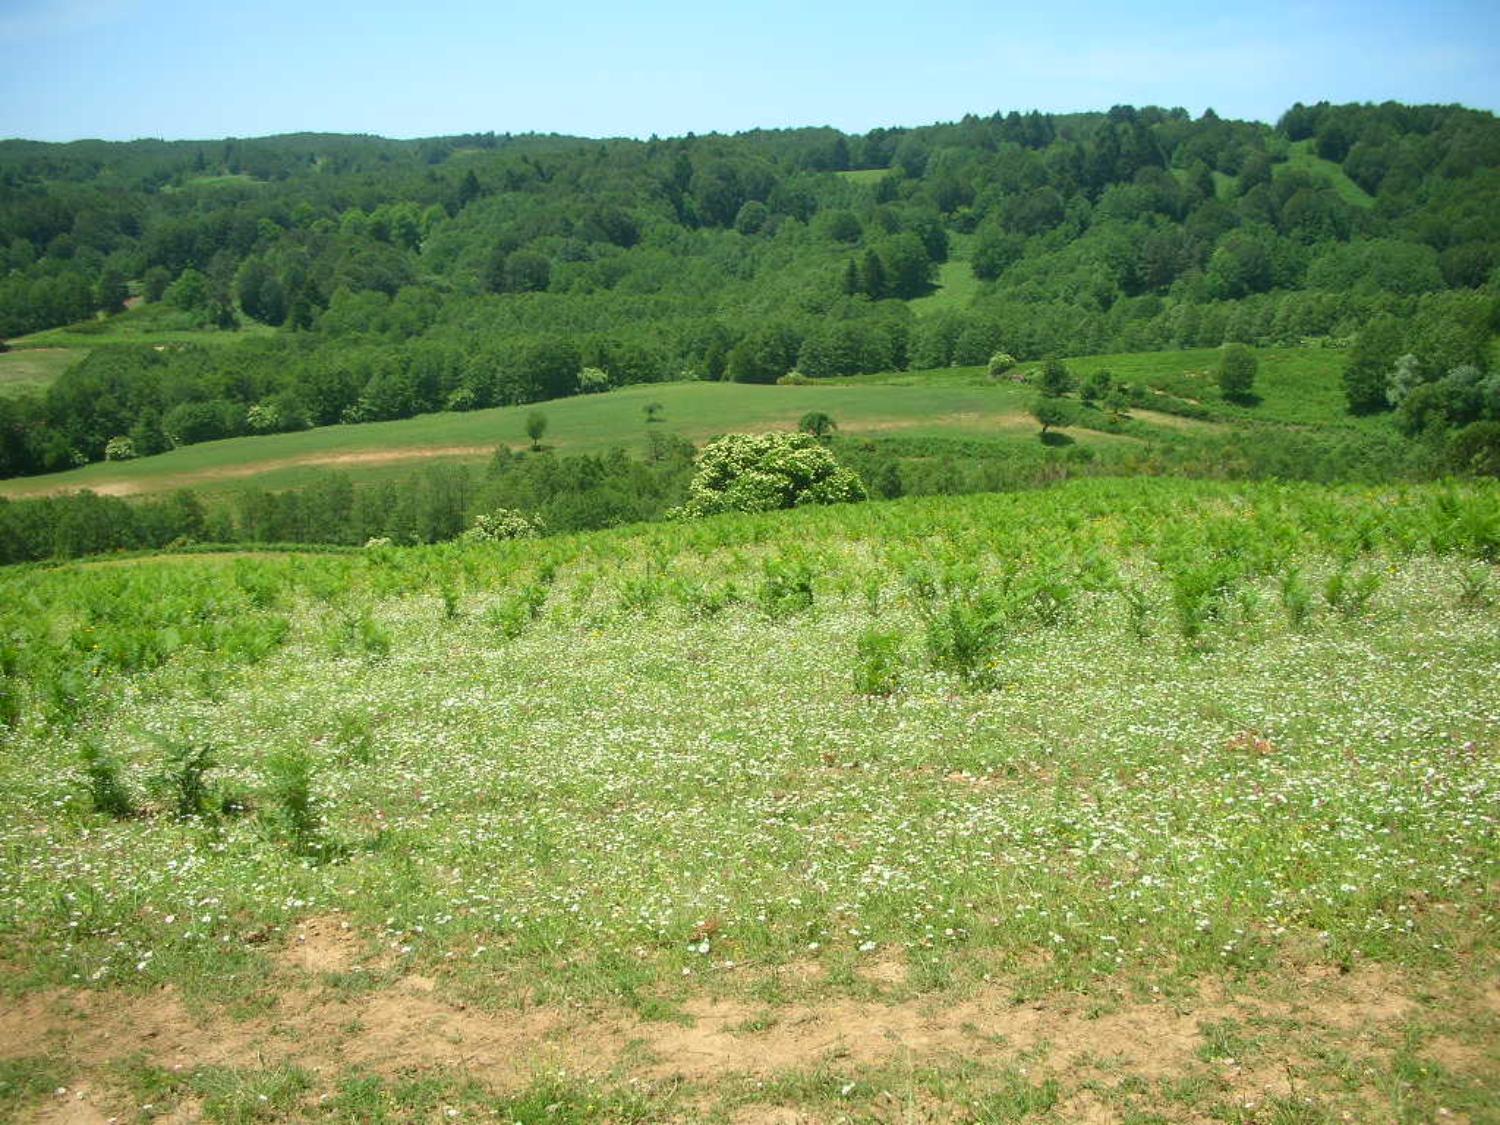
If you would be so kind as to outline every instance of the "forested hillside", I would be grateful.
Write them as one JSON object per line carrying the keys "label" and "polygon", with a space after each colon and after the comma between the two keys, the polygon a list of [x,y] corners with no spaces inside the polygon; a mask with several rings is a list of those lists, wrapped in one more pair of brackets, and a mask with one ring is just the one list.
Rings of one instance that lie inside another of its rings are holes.
{"label": "forested hillside", "polygon": [[1293,106],[1275,127],[1151,107],[1067,116],[1013,113],[855,136],[815,128],[642,141],[486,135],[406,141],[318,134],[206,142],[0,142],[0,336],[15,338],[70,324],[64,343],[97,345],[41,393],[0,396],[0,476],[45,472],[223,437],[526,402],[635,383],[685,378],[771,382],[795,370],[809,377],[984,362],[998,350],[1024,360],[1048,355],[1306,341],[1351,344],[1350,407],[1383,410],[1428,383],[1409,410],[1409,431],[1493,420],[1500,395],[1486,379],[1500,264],[1500,126],[1492,115],[1455,106]]}

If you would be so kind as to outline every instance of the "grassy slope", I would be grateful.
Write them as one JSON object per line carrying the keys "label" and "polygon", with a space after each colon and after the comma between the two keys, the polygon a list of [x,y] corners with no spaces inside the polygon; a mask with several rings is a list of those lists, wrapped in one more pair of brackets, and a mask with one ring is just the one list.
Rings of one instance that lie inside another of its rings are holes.
{"label": "grassy slope", "polygon": [[12,339],[8,343],[15,349],[46,348],[88,349],[113,344],[149,344],[197,343],[210,346],[234,343],[249,336],[272,334],[276,329],[252,321],[245,323],[236,332],[196,327],[186,315],[165,305],[139,305],[122,313],[92,321],[51,329]]}
{"label": "grassy slope", "polygon": [[1348,203],[1363,208],[1374,206],[1374,199],[1347,176],[1339,165],[1317,156],[1313,149],[1313,140],[1306,140],[1288,145],[1288,158],[1286,162],[1275,165],[1273,171],[1279,175],[1294,169],[1319,174],[1329,179],[1340,196]]}
{"label": "grassy slope", "polygon": [[[697,441],[728,431],[794,428],[804,412],[825,411],[834,417],[845,434],[900,432],[915,436],[943,435],[1031,437],[1036,424],[1023,414],[1028,397],[1021,388],[949,385],[940,387],[860,386],[814,386],[790,387],[702,383],[676,383],[628,388],[605,395],[572,397],[538,405],[501,408],[461,414],[438,413],[405,420],[205,443],[122,464],[98,464],[61,474],[9,480],[0,485],[5,494],[20,496],[83,488],[145,491],[237,480],[253,472],[257,483],[277,488],[294,484],[314,465],[336,465],[352,472],[369,471],[386,461],[401,461],[402,472],[410,469],[413,457],[440,456],[470,461],[485,461],[498,445],[524,446],[524,418],[538,408],[550,419],[545,444],[563,453],[599,451],[616,445],[643,449],[648,429],[641,409],[650,401],[663,404],[663,421],[649,428],[680,434]],[[1082,432],[1082,441],[1120,441],[1116,437]]]}
{"label": "grassy slope", "polygon": [[[421,548],[332,557],[166,559],[0,573],[0,627],[23,642],[12,687],[23,717],[0,741],[0,1112],[41,1112],[55,1087],[77,1088],[101,1118],[139,1108],[224,1119],[432,1119],[440,1106],[504,1121],[983,1120],[1405,1121],[1491,1118],[1497,1103],[1494,887],[1499,614],[1460,595],[1484,569],[1449,551],[1500,513],[1496,485],[1365,491],[1141,480],[1077,483],[1046,493],[869,504],[481,548]],[[1010,607],[982,691],[927,666],[924,626],[902,575],[939,559]],[[209,786],[233,788],[253,811],[208,825],[173,819],[157,735],[214,747]],[[284,816],[287,751],[307,756],[323,838],[348,849],[336,863],[306,862]],[[117,821],[91,811],[77,756],[88,742],[103,747],[148,815]],[[1179,635],[1177,610],[1206,566],[1251,561],[1276,548],[1232,584],[1193,645]],[[884,699],[852,692],[857,637],[871,625],[888,632],[897,693]],[[1323,596],[1337,557],[1377,584],[1368,605],[1335,610]],[[799,564],[811,567],[811,605],[784,597]],[[145,643],[167,657],[158,669],[124,674]],[[1309,606],[1295,627],[1285,607],[1300,588]],[[535,585],[541,611],[514,614]]]}
{"label": "grassy slope", "polygon": [[940,266],[936,288],[932,293],[908,302],[919,317],[948,308],[965,309],[984,285],[973,273],[969,260],[973,237],[968,235],[954,235],[951,240],[949,259]]}
{"label": "grassy slope", "polygon": [[[189,486],[210,489],[249,482],[273,488],[294,486],[321,468],[334,467],[366,479],[408,473],[417,461],[435,457],[471,462],[484,461],[499,444],[524,445],[524,416],[539,408],[549,417],[546,445],[566,453],[599,451],[614,446],[640,450],[647,434],[641,407],[657,401],[666,409],[658,428],[696,441],[729,431],[794,427],[803,413],[817,410],[832,414],[844,434],[983,437],[1032,442],[1036,424],[1024,413],[1034,393],[1012,382],[990,383],[976,367],[853,377],[800,387],[702,383],[652,385],[522,407],[427,415],[412,419],[206,443],[123,464],[96,464],[64,473],[0,481],[0,495],[19,497],[88,488],[130,494]],[[1339,377],[1341,352],[1319,349],[1268,349],[1261,354],[1260,405],[1246,408],[1221,401],[1213,382],[1214,349],[1085,358],[1069,361],[1079,375],[1104,366],[1123,379],[1201,400],[1220,418],[1238,424],[1265,422],[1362,429],[1389,425],[1386,419],[1352,419],[1343,414]],[[1131,439],[1074,429],[1075,438],[1085,444]],[[1208,427],[1190,421],[1156,419],[1169,433]]]}
{"label": "grassy slope", "polygon": [[1217,348],[1154,353],[1136,353],[1083,357],[1068,362],[1079,377],[1104,368],[1124,382],[1156,388],[1205,404],[1217,415],[1236,422],[1253,420],[1299,425],[1369,430],[1390,428],[1388,417],[1355,417],[1348,414],[1341,378],[1346,356],[1338,350],[1318,348],[1258,348],[1259,368],[1255,386],[1261,402],[1250,407],[1223,400],[1217,388],[1216,373],[1221,353]]}
{"label": "grassy slope", "polygon": [[[1339,350],[1318,348],[1269,348],[1256,351],[1260,365],[1256,382],[1259,404],[1246,406],[1224,400],[1217,387],[1216,372],[1221,353],[1217,348],[1114,354],[1071,358],[1065,362],[1078,379],[1100,370],[1110,371],[1120,382],[1160,390],[1206,407],[1216,420],[1240,423],[1259,422],[1368,431],[1390,428],[1386,417],[1354,417],[1347,414],[1341,381],[1344,356]],[[980,367],[857,375],[837,382],[858,385],[890,385],[916,387],[981,386],[991,385]],[[999,385],[1024,403],[1030,401],[1030,391],[1004,380]],[[1040,364],[1023,362],[1014,373],[1024,379],[1035,373]]]}
{"label": "grassy slope", "polygon": [[41,391],[71,364],[87,354],[87,350],[59,347],[33,347],[0,353],[0,395],[17,394],[27,391]]}
{"label": "grassy slope", "polygon": [[836,174],[854,183],[873,184],[878,182],[887,175],[889,169],[859,169],[839,172]]}

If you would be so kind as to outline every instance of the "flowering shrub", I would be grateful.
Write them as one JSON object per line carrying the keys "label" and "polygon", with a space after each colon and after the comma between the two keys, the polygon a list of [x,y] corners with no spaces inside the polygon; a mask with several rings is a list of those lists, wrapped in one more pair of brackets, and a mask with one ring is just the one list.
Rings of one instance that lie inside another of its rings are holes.
{"label": "flowering shrub", "polygon": [[138,455],[131,438],[127,436],[117,436],[110,439],[105,445],[105,460],[110,461],[123,461],[133,459]]}
{"label": "flowering shrub", "polygon": [[1015,357],[1005,352],[996,352],[990,357],[987,367],[987,372],[990,378],[996,379],[1012,370],[1017,364]]}
{"label": "flowering shrub", "polygon": [[578,374],[577,380],[579,392],[585,394],[602,392],[610,389],[612,381],[608,373],[597,367],[583,367]]}
{"label": "flowering shrub", "polygon": [[266,402],[252,405],[246,411],[246,424],[248,429],[256,433],[273,432],[282,428],[283,419],[280,411],[275,403]]}
{"label": "flowering shrub", "polygon": [[530,516],[515,510],[502,508],[476,517],[474,525],[463,534],[462,538],[465,542],[476,543],[496,542],[515,539],[536,538],[546,529],[540,516]]}
{"label": "flowering shrub", "polygon": [[729,434],[708,444],[697,459],[697,472],[689,487],[689,499],[673,514],[684,517],[696,517],[725,512],[761,512],[812,504],[830,504],[866,500],[866,488],[856,473],[840,466],[831,451],[806,433]]}

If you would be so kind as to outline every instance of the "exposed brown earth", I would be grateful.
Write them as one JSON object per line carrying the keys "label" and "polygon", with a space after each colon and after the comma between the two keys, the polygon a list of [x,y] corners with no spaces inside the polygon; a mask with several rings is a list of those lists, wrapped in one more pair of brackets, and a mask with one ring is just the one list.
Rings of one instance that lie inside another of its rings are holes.
{"label": "exposed brown earth", "polygon": [[[685,1002],[681,1021],[647,1021],[623,1010],[539,1006],[483,1011],[449,995],[441,981],[416,974],[395,978],[372,990],[334,987],[342,976],[386,970],[378,954],[340,918],[330,916],[305,920],[279,954],[279,990],[268,1013],[244,1019],[193,1010],[170,988],[147,995],[60,989],[23,996],[0,1010],[0,1057],[52,1056],[73,1068],[67,1092],[46,1100],[35,1119],[56,1122],[102,1121],[132,1110],[107,1083],[110,1064],[135,1056],[178,1072],[205,1066],[262,1067],[288,1061],[327,1081],[350,1067],[385,1075],[433,1067],[465,1072],[497,1091],[518,1090],[546,1069],[616,1081],[678,1082],[709,1090],[722,1082],[769,1076],[836,1060],[842,1068],[957,1064],[968,1060],[1030,1067],[1031,1073],[1067,1079],[1063,1118],[1078,1121],[1116,1121],[1112,1109],[1072,1083],[1077,1077],[1153,1083],[1209,1072],[1244,1098],[1286,1097],[1295,1092],[1299,1037],[1330,1041],[1356,1056],[1374,1057],[1419,1009],[1399,976],[1372,967],[1347,975],[1319,969],[1261,991],[1231,991],[1208,982],[1191,998],[1097,1007],[1097,1000],[1070,995],[1020,1003],[998,982],[962,999],[909,995],[901,961],[873,959],[861,977],[889,1001],[842,999],[774,1006],[737,999],[700,997]],[[1295,1028],[1250,1060],[1205,1058],[1204,1027],[1230,1018],[1243,1025]],[[1431,1043],[1432,1057],[1452,1071],[1483,1075],[1487,1052],[1441,1036]],[[790,1109],[757,1107],[736,1121],[814,1121]]]}

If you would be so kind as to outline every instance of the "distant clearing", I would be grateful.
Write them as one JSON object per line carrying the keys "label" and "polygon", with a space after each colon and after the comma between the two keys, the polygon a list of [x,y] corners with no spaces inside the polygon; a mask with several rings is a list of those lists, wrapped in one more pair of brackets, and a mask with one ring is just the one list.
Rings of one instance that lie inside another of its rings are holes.
{"label": "distant clearing", "polygon": [[952,238],[949,259],[939,267],[937,285],[933,292],[910,302],[911,309],[919,316],[925,316],[941,310],[966,308],[983,287],[983,283],[974,275],[969,259],[972,236],[957,235]]}
{"label": "distant clearing", "polygon": [[46,349],[89,349],[114,344],[148,344],[199,343],[211,346],[236,342],[251,336],[272,334],[276,329],[247,319],[237,330],[227,331],[198,325],[190,315],[160,303],[138,304],[121,313],[12,338],[8,343],[15,350]]}
{"label": "distant clearing", "polygon": [[1342,199],[1355,206],[1369,208],[1374,206],[1374,198],[1364,191],[1346,175],[1340,165],[1318,157],[1313,149],[1311,140],[1292,143],[1288,150],[1288,160],[1282,164],[1275,165],[1273,170],[1276,175],[1283,175],[1292,170],[1299,170],[1321,175],[1329,179]]}
{"label": "distant clearing", "polygon": [[889,169],[861,169],[841,171],[836,174],[855,183],[871,184],[876,183],[889,173]]}
{"label": "distant clearing", "polygon": [[26,348],[0,353],[0,395],[16,394],[31,390],[41,391],[71,364],[88,353],[77,349],[53,348]]}

